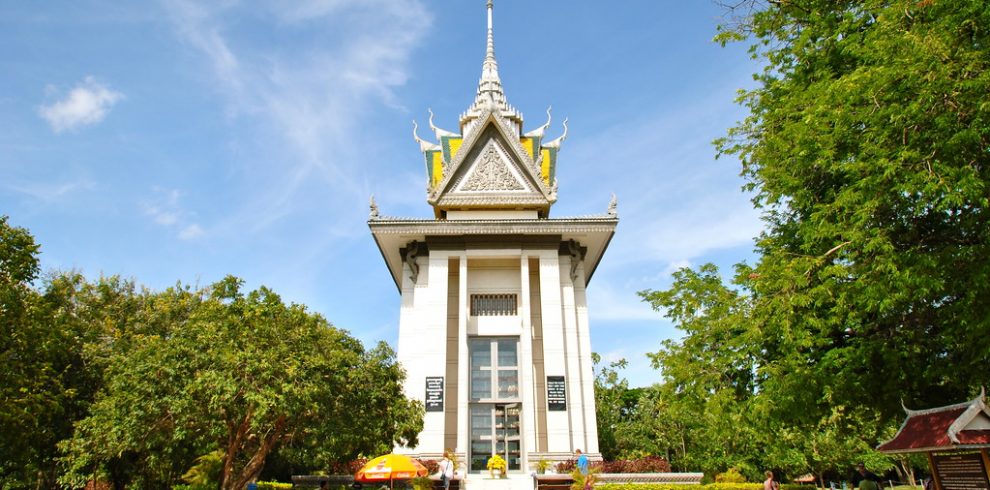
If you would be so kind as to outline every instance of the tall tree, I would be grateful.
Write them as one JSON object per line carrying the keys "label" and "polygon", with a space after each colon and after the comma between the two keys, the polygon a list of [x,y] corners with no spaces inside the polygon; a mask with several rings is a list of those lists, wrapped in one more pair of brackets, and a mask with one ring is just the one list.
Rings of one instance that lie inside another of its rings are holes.
{"label": "tall tree", "polygon": [[[356,339],[298,305],[285,305],[277,295],[264,288],[244,294],[239,279],[228,278],[202,291],[171,290],[163,294],[191,307],[164,335],[143,334],[135,338],[129,349],[114,349],[106,375],[106,387],[94,404],[90,415],[78,424],[74,438],[63,445],[69,470],[62,481],[75,486],[94,476],[111,476],[115,469],[123,467],[138,484],[155,486],[175,483],[197,456],[219,451],[223,454],[218,486],[223,489],[239,489],[261,472],[267,456],[278,446],[293,444],[322,448],[323,454],[349,457],[390,448],[393,443],[413,443],[422,423],[422,406],[404,398],[401,389],[402,372],[385,344],[367,352]],[[167,307],[159,315],[175,313]]]}
{"label": "tall tree", "polygon": [[753,52],[766,62],[757,87],[740,95],[751,115],[718,143],[721,152],[739,156],[756,205],[764,210],[767,229],[757,242],[760,258],[754,269],[741,276],[758,301],[754,316],[767,338],[781,340],[767,347],[783,349],[764,368],[781,389],[806,386],[803,373],[814,372],[816,391],[841,404],[875,407],[886,418],[900,417],[900,399],[920,407],[964,399],[989,380],[986,367],[990,350],[990,138],[990,6],[979,0],[796,0],[769,2],[720,38],[748,36],[758,41]]}
{"label": "tall tree", "polygon": [[753,54],[765,67],[756,77],[757,88],[741,92],[739,99],[750,115],[716,143],[720,154],[740,157],[743,175],[767,226],[756,242],[758,257],[754,265],[740,265],[727,285],[712,266],[679,273],[671,290],[643,292],[644,298],[663,310],[686,332],[684,342],[670,342],[655,356],[680,400],[695,396],[707,406],[728,388],[748,407],[750,428],[790,442],[791,451],[769,451],[763,464],[794,470],[801,467],[821,473],[833,464],[865,457],[876,466],[888,464],[869,450],[902,419],[901,400],[914,407],[942,405],[971,397],[990,379],[990,172],[990,6],[984,0],[747,0],[725,3],[730,12],[718,38],[721,42],[751,40]]}
{"label": "tall tree", "polygon": [[[39,246],[26,229],[11,226],[7,217],[0,216],[0,366],[0,472],[0,488],[51,488],[57,483],[57,442],[71,435],[73,422],[83,417],[98,386],[99,373],[87,364],[86,347],[99,333],[91,324],[78,321],[71,311],[78,301],[85,283],[76,273],[55,274],[43,280],[39,278]],[[42,282],[40,291],[34,288],[34,282]]]}

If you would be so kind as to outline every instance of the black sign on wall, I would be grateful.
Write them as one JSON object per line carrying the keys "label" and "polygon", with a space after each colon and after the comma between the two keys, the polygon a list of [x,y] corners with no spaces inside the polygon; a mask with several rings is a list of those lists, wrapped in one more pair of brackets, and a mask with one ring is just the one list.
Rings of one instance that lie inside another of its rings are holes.
{"label": "black sign on wall", "polygon": [[564,376],[547,376],[547,405],[548,411],[566,411],[566,393],[565,380]]}
{"label": "black sign on wall", "polygon": [[426,412],[442,412],[444,404],[444,377],[426,377],[425,396],[425,408]]}
{"label": "black sign on wall", "polygon": [[981,454],[977,453],[967,454],[933,455],[933,460],[942,490],[985,490],[990,489],[990,485]]}

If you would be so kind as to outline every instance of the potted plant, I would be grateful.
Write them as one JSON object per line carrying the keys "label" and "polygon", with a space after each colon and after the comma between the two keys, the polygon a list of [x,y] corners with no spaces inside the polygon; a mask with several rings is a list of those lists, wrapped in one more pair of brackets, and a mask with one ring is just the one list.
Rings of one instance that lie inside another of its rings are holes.
{"label": "potted plant", "polygon": [[550,467],[551,463],[550,461],[544,458],[540,458],[540,459],[536,461],[533,465],[536,470],[538,474],[545,474],[548,468]]}
{"label": "potted plant", "polygon": [[497,454],[495,454],[487,461],[487,468],[489,471],[492,478],[498,477],[505,478],[507,465],[505,460]]}

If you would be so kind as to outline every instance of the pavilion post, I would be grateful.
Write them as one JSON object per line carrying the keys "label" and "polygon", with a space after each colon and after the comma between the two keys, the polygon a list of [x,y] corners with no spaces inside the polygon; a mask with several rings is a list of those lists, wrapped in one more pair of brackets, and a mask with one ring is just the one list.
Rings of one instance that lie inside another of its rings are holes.
{"label": "pavilion post", "polygon": [[926,454],[928,461],[930,470],[935,486],[935,490],[942,490],[942,486],[936,467],[933,456],[933,452],[929,451]]}

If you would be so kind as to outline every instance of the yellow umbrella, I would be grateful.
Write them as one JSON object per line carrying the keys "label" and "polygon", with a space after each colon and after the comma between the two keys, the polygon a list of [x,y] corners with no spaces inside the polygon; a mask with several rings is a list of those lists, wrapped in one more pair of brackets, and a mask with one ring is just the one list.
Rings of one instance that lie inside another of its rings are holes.
{"label": "yellow umbrella", "polygon": [[362,483],[384,482],[399,479],[411,479],[420,476],[428,476],[428,469],[417,461],[405,455],[392,453],[374,458],[364,465],[355,475],[355,481]]}

